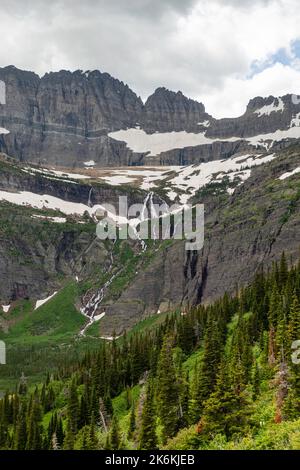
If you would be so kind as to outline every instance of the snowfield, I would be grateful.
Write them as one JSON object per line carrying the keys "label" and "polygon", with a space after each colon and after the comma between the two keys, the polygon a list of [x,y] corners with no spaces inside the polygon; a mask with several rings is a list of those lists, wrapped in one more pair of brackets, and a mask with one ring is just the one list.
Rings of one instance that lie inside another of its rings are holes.
{"label": "snowfield", "polygon": [[[112,170],[117,176],[100,177],[110,184],[114,184],[116,180],[120,184],[124,176],[129,179],[124,180],[124,184],[128,184],[130,178],[135,179],[141,189],[148,190],[153,190],[163,183],[163,188],[168,191],[166,193],[170,200],[174,202],[178,195],[180,203],[184,204],[195,194],[197,190],[214,181],[221,181],[225,176],[232,182],[236,177],[242,182],[249,178],[251,174],[251,167],[267,163],[275,158],[273,154],[264,156],[260,154],[246,154],[226,159],[186,166],[155,167],[151,169],[144,167],[137,169],[126,169]],[[232,193],[235,189],[229,188],[228,192]],[[186,194],[178,194],[182,192]]]}
{"label": "snowfield", "polygon": [[[185,131],[160,133],[148,134],[142,129],[131,128],[131,129],[116,131],[108,134],[109,137],[115,140],[126,142],[127,146],[135,153],[147,153],[147,156],[155,156],[167,151],[174,149],[181,149],[187,147],[192,147],[207,144],[211,144],[216,141],[222,139],[215,139],[207,138],[204,133],[189,133]],[[225,140],[234,142],[235,141],[242,140],[238,137],[234,137]]]}
{"label": "snowfield", "polygon": [[275,99],[270,105],[266,105],[261,108],[254,111],[255,114],[258,114],[259,117],[263,115],[267,115],[268,116],[273,112],[283,112],[284,110],[284,104],[281,98],[278,98],[278,103],[279,104],[275,105]]}
{"label": "snowfield", "polygon": [[300,173],[300,167],[297,168],[292,171],[287,172],[280,176],[279,179],[280,180],[284,180],[296,174]]}
{"label": "snowfield", "polygon": [[[181,149],[187,147],[193,147],[206,144],[212,144],[215,142],[235,142],[241,140],[246,141],[255,146],[261,145],[269,150],[274,143],[286,138],[300,138],[300,113],[290,121],[290,128],[283,130],[277,130],[276,132],[267,134],[261,134],[251,137],[247,137],[243,138],[235,136],[228,138],[212,138],[206,137],[206,132],[196,133],[189,133],[185,131],[148,134],[142,129],[138,128],[133,128],[112,132],[107,135],[114,140],[125,142],[128,148],[137,153],[146,153],[148,157],[160,155],[160,153],[176,149]],[[279,98],[279,103],[277,106],[273,103],[265,106],[255,111],[259,116],[272,114],[270,112],[283,112],[284,108],[284,102]],[[205,121],[197,124],[209,127],[209,121]]]}
{"label": "snowfield", "polygon": [[55,223],[66,223],[66,218],[60,217],[54,217],[39,215],[35,214],[30,217],[35,218],[46,220]]}
{"label": "snowfield", "polygon": [[7,313],[9,311],[10,307],[10,305],[3,305],[1,306],[3,311],[5,312],[3,313]]}
{"label": "snowfield", "polygon": [[41,300],[38,300],[36,301],[35,310],[37,309],[47,302],[54,297],[57,293],[57,292],[56,290],[53,294],[46,298]]}

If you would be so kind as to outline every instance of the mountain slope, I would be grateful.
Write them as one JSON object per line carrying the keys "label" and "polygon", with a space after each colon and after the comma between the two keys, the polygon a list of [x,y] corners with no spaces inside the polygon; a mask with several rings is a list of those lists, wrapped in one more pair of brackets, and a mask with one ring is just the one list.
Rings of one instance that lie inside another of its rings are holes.
{"label": "mountain slope", "polygon": [[[1,197],[9,200],[17,196],[12,190],[27,190],[26,196],[30,188],[43,195],[43,201],[48,201],[48,209],[12,206],[2,201],[2,221],[1,268],[4,281],[1,286],[2,305],[9,305],[13,300],[29,297],[34,301],[45,298],[62,287],[65,281],[78,279],[83,282],[88,282],[89,289],[88,296],[76,299],[77,308],[93,304],[92,312],[95,318],[105,312],[99,321],[98,335],[111,336],[114,330],[118,336],[149,315],[212,301],[227,291],[232,292],[236,287],[247,284],[261,265],[270,266],[280,255],[283,250],[293,259],[297,256],[300,243],[299,232],[300,174],[295,171],[300,167],[300,151],[297,145],[275,155],[270,162],[253,168],[243,183],[238,179],[234,188],[226,176],[222,179],[215,178],[194,192],[193,201],[206,204],[205,241],[203,249],[198,252],[185,251],[185,241],[167,240],[148,241],[145,252],[139,240],[125,241],[115,246],[99,241],[95,235],[95,222],[89,216],[97,206],[89,207],[87,199],[92,186],[93,203],[116,202],[117,195],[129,194],[132,202],[150,202],[150,194],[135,187],[106,185],[90,180],[65,181],[67,177],[45,174],[24,173],[22,165],[3,163]],[[65,205],[71,202],[83,203],[86,213],[64,214]],[[54,210],[55,206],[49,206],[50,194],[59,194],[60,211]],[[154,202],[161,202],[160,197],[154,195]],[[50,217],[63,219],[60,224]]]}

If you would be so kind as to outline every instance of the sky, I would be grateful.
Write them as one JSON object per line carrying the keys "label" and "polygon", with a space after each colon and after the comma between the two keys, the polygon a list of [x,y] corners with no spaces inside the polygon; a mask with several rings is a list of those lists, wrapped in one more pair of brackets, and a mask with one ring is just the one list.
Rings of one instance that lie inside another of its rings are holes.
{"label": "sky", "polygon": [[162,86],[175,91],[181,90],[185,95],[203,102],[207,111],[215,117],[233,117],[243,114],[249,100],[256,96],[281,96],[287,93],[300,94],[300,0],[51,0],[0,0],[1,35],[0,40],[0,66],[13,65],[42,75],[48,71],[69,70],[101,70],[125,82],[144,100],[158,87]]}

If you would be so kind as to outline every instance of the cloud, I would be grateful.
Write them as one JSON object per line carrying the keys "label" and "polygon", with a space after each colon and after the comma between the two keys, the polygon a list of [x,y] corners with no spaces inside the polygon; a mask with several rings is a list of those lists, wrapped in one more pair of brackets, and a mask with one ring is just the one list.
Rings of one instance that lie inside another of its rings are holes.
{"label": "cloud", "polygon": [[[233,115],[243,112],[249,98],[255,95],[279,94],[282,90],[300,92],[289,87],[297,87],[299,51],[299,34],[300,11],[297,0],[181,0],[85,0],[56,0],[47,3],[42,0],[2,0],[0,12],[1,18],[1,29],[0,66],[13,64],[21,68],[30,69],[42,74],[50,70],[75,69],[106,71],[127,83],[144,99],[159,86],[182,90],[186,95],[203,100],[208,111],[218,116]],[[287,60],[282,64],[284,56]]]}

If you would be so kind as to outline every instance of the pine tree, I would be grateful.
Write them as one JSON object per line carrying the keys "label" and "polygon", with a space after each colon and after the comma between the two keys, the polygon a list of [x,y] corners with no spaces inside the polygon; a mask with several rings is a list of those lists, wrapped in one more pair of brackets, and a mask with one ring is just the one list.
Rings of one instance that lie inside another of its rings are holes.
{"label": "pine tree", "polygon": [[150,380],[147,387],[145,402],[144,402],[141,419],[141,427],[139,439],[139,450],[155,450],[157,447],[156,424],[153,402],[153,386]]}
{"label": "pine tree", "polygon": [[118,421],[115,415],[113,417],[112,424],[110,432],[110,448],[113,450],[118,450],[120,445],[120,434]]}
{"label": "pine tree", "polygon": [[164,443],[168,437],[173,437],[176,433],[178,429],[179,413],[178,414],[179,404],[179,390],[176,378],[176,374],[173,359],[172,345],[173,339],[167,335],[164,339],[159,359],[157,377],[156,395],[158,415],[163,429],[162,432],[162,438]]}
{"label": "pine tree", "polygon": [[70,430],[75,435],[78,429],[79,415],[79,405],[76,384],[74,378],[71,383],[69,388],[69,392],[67,408],[68,422],[69,422]]}
{"label": "pine tree", "polygon": [[252,381],[252,396],[253,400],[256,400],[260,393],[260,372],[259,367],[257,362],[256,360],[255,364]]}
{"label": "pine tree", "polygon": [[26,446],[26,450],[42,450],[42,434],[41,436],[42,431],[41,424],[40,425],[42,415],[41,414],[41,408],[38,395],[37,389],[34,393],[29,411],[28,426],[28,430],[27,432],[28,436]]}
{"label": "pine tree", "polygon": [[25,450],[26,448],[27,437],[26,420],[25,406],[22,402],[19,409],[19,413],[17,417],[16,427],[14,435],[14,449],[19,450]]}
{"label": "pine tree", "polygon": [[135,406],[134,401],[131,408],[130,416],[128,432],[127,436],[129,440],[133,439],[136,428],[135,408]]}
{"label": "pine tree", "polygon": [[300,340],[300,305],[297,297],[296,292],[294,292],[291,305],[289,317],[288,334],[290,343],[291,343],[296,340]]}
{"label": "pine tree", "polygon": [[230,438],[235,434],[244,431],[248,424],[250,412],[251,412],[248,399],[244,391],[236,392],[231,385],[229,376],[224,362],[222,362],[220,368],[217,380],[216,389],[211,395],[209,399],[206,401],[201,422],[201,428],[203,428],[203,432],[209,435],[224,434],[228,440]]}
{"label": "pine tree", "polygon": [[66,450],[73,450],[75,441],[75,437],[74,433],[71,428],[69,421],[68,420],[67,428],[63,443],[63,449]]}
{"label": "pine tree", "polygon": [[201,408],[202,408],[205,401],[213,391],[215,386],[218,367],[221,358],[222,344],[220,325],[217,321],[213,319],[211,314],[208,319],[204,342],[204,350],[198,383],[199,387],[198,392],[198,398]]}

